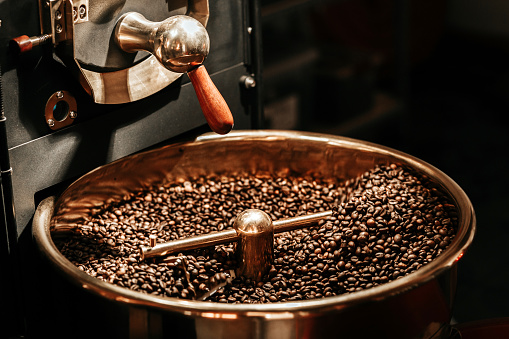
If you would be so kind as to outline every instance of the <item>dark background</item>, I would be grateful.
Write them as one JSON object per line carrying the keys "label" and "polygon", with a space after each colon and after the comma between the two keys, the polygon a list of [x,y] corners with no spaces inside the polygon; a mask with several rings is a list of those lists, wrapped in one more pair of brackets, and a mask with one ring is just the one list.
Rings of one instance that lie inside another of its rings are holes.
{"label": "dark background", "polygon": [[453,320],[460,323],[509,316],[509,195],[509,125],[507,117],[509,110],[509,3],[500,0],[478,1],[379,1],[357,0],[327,1],[266,1],[262,2],[265,123],[267,128],[304,130],[348,136],[389,146],[421,158],[446,173],[462,187],[472,201],[477,217],[477,231],[474,242],[458,265],[458,285]]}

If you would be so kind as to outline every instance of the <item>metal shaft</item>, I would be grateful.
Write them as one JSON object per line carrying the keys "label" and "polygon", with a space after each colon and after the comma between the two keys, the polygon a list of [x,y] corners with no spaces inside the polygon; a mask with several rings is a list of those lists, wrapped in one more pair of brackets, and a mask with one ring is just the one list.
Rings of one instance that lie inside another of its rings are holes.
{"label": "metal shaft", "polygon": [[[239,241],[239,237],[235,229],[230,229],[224,231],[191,237],[159,244],[152,247],[146,247],[142,246],[140,251],[142,259],[168,255],[174,253],[223,244]],[[277,220],[273,221],[274,233],[280,233],[308,226],[332,215],[332,211],[326,211],[317,213]]]}
{"label": "metal shaft", "polygon": [[274,225],[269,215],[261,210],[255,209],[249,209],[239,214],[236,219],[233,226],[238,235],[239,239],[236,245],[236,253],[238,261],[237,273],[245,277],[256,281],[260,281],[270,269],[273,261]]}

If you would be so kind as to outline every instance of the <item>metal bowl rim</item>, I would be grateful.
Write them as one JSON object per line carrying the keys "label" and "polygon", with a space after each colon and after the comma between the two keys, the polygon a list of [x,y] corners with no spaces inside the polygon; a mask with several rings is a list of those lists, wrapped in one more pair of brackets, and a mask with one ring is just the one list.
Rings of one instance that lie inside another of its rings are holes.
{"label": "metal bowl rim", "polygon": [[[258,130],[254,131],[233,131],[226,135],[205,134],[188,143],[204,143],[229,141],[233,139],[256,139],[285,138],[309,140],[351,148],[355,148],[390,155],[407,164],[415,167],[439,181],[456,201],[464,206],[459,215],[461,223],[458,232],[453,241],[445,251],[430,263],[408,275],[390,282],[368,289],[332,297],[293,302],[282,302],[262,304],[228,304],[188,300],[166,297],[159,297],[123,288],[92,277],[80,270],[59,252],[52,240],[49,229],[49,220],[53,212],[55,197],[48,198],[38,206],[33,223],[33,233],[36,244],[52,265],[60,269],[75,283],[86,289],[110,299],[130,304],[152,307],[166,311],[172,311],[195,316],[218,318],[253,317],[274,318],[294,318],[320,312],[345,309],[368,302],[382,300],[415,288],[428,282],[454,266],[463,255],[473,240],[476,227],[475,213],[468,197],[455,181],[441,171],[424,161],[400,151],[387,147],[368,142],[345,137],[306,132],[267,130]],[[179,147],[179,144],[164,146],[165,147]]]}

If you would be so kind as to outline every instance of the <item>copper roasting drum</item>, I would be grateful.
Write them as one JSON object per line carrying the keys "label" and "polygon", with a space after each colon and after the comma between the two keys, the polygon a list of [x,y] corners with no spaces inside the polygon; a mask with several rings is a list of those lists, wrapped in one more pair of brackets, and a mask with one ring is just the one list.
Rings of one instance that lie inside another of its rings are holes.
{"label": "copper roasting drum", "polygon": [[[39,205],[33,221],[34,239],[43,256],[74,285],[90,292],[90,300],[109,301],[123,311],[111,319],[120,328],[125,326],[126,337],[165,337],[177,333],[179,338],[343,338],[359,337],[380,338],[446,338],[450,336],[449,326],[456,284],[456,264],[473,240],[476,224],[474,212],[470,201],[461,188],[445,174],[431,165],[404,153],[371,143],[335,136],[298,132],[262,131],[236,131],[224,136],[206,134],[191,142],[171,145],[124,158],[88,173],[69,186],[61,196],[48,198]],[[267,172],[277,174],[289,170],[297,174],[319,173],[326,178],[341,180],[352,178],[379,164],[388,164],[394,162],[407,166],[428,177],[446,192],[458,209],[458,232],[450,246],[436,259],[419,270],[400,279],[369,289],[339,296],[304,301],[263,304],[223,304],[158,297],[133,291],[101,281],[79,270],[58,251],[52,240],[51,231],[70,229],[105,205],[118,201],[131,192],[150,187],[154,183],[179,180],[207,174],[226,174]]]}

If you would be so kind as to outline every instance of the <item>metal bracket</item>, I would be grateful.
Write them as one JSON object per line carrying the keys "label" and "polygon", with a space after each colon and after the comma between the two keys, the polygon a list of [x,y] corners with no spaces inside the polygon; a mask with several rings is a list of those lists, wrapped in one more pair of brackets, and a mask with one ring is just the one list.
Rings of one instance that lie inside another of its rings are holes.
{"label": "metal bracket", "polygon": [[57,130],[71,124],[77,116],[77,104],[75,99],[69,92],[65,91],[58,91],[51,96],[46,104],[45,113],[46,122],[52,130]]}
{"label": "metal bracket", "polygon": [[55,46],[65,41],[72,41],[74,33],[74,24],[79,24],[84,22],[88,22],[88,16],[89,0],[40,0],[39,2],[41,23],[41,33],[51,35],[53,44]]}

